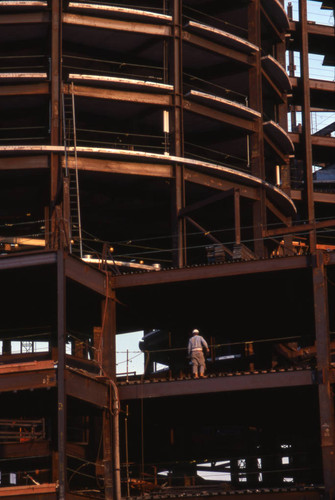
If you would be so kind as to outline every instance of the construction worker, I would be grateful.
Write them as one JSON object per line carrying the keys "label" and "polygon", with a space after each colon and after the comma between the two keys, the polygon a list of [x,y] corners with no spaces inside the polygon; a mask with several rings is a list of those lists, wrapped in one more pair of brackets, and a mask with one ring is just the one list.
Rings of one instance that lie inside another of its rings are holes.
{"label": "construction worker", "polygon": [[208,354],[209,350],[208,345],[204,338],[200,335],[198,329],[194,329],[192,332],[192,336],[189,340],[188,345],[188,356],[191,360],[192,366],[192,372],[193,378],[204,378],[205,366],[205,358],[203,350],[204,348]]}

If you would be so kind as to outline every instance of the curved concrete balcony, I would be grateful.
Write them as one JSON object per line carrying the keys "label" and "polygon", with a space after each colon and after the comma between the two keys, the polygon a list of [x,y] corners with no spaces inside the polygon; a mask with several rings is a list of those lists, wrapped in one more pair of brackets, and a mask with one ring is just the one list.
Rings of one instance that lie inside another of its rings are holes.
{"label": "curved concrete balcony", "polygon": [[184,25],[184,29],[206,38],[209,38],[221,44],[239,51],[249,54],[260,51],[258,47],[247,40],[220,29],[194,21],[189,21]]}
{"label": "curved concrete balcony", "polygon": [[218,96],[195,90],[192,90],[186,94],[185,97],[209,106],[226,111],[233,114],[247,119],[254,120],[261,117],[260,113],[240,103],[223,98]]}
{"label": "curved concrete balcony", "polygon": [[4,82],[23,81],[34,81],[45,80],[49,77],[48,76],[46,72],[9,72],[5,73],[0,73],[0,82]]}
{"label": "curved concrete balcony", "polygon": [[[243,171],[236,170],[227,166],[189,158],[173,156],[166,154],[160,154],[142,151],[109,148],[87,147],[81,146],[76,148],[76,152],[79,157],[103,158],[105,161],[111,159],[111,173],[115,172],[129,174],[129,169],[125,168],[123,173],[121,163],[116,171],[114,162],[132,162],[133,173],[137,175],[168,177],[172,177],[173,175],[171,167],[177,164],[182,165],[190,171],[201,172],[211,176],[223,179],[242,186],[248,186],[254,188],[263,188],[270,199],[281,208],[282,211],[288,215],[293,215],[297,211],[293,200],[279,188],[268,182]],[[35,145],[15,145],[13,146],[0,146],[0,154],[12,155],[54,153],[65,154],[64,146]],[[94,165],[91,167],[85,167],[85,160],[82,164],[78,164],[78,169],[83,168],[98,172]],[[74,147],[67,148],[67,153],[74,153]],[[108,172],[108,168],[104,168],[103,172]],[[212,186],[215,188],[215,181]]]}
{"label": "curved concrete balcony", "polygon": [[8,8],[14,8],[14,9],[22,7],[26,8],[35,7],[45,7],[49,6],[47,0],[13,0],[9,1],[3,0],[0,4],[0,8]]}
{"label": "curved concrete balcony", "polygon": [[285,69],[276,59],[269,55],[268,55],[261,58],[262,66],[263,69],[272,81],[278,88],[282,92],[290,92],[292,88],[290,79]]}
{"label": "curved concrete balcony", "polygon": [[263,125],[264,131],[268,137],[275,145],[281,149],[282,153],[290,155],[294,153],[294,145],[291,139],[286,131],[276,123],[270,120],[271,121],[264,122]]}
{"label": "curved concrete balcony", "polygon": [[269,16],[271,20],[279,31],[284,32],[289,29],[289,20],[285,10],[282,4],[277,0],[266,0],[261,3],[265,11]]}
{"label": "curved concrete balcony", "polygon": [[102,85],[110,87],[117,87],[137,89],[150,89],[150,91],[160,91],[169,92],[173,91],[173,85],[166,84],[150,80],[141,80],[129,78],[124,78],[108,76],[97,75],[79,74],[70,73],[68,77],[70,81],[75,81],[81,83],[94,83],[94,85]]}
{"label": "curved concrete balcony", "polygon": [[172,16],[164,14],[157,12],[127,7],[116,6],[103,4],[91,3],[89,1],[85,2],[71,1],[69,3],[69,9],[73,9],[77,11],[82,11],[90,13],[98,13],[111,15],[115,17],[128,19],[141,20],[141,19],[146,20],[150,19],[151,22],[172,22]]}

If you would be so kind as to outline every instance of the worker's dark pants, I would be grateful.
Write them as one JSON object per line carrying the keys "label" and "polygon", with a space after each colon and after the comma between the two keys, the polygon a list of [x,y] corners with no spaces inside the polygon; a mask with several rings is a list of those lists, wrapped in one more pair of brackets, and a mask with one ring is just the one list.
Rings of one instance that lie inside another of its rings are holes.
{"label": "worker's dark pants", "polygon": [[193,375],[198,375],[198,369],[199,371],[199,375],[203,375],[205,370],[205,359],[204,355],[202,351],[192,351],[191,355],[192,371]]}

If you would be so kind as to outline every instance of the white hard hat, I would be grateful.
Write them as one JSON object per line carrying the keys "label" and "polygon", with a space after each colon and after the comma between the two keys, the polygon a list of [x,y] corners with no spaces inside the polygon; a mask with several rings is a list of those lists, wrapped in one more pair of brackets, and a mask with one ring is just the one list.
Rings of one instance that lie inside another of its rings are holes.
{"label": "white hard hat", "polygon": [[195,329],[191,332],[194,334],[199,334],[199,330],[197,329]]}

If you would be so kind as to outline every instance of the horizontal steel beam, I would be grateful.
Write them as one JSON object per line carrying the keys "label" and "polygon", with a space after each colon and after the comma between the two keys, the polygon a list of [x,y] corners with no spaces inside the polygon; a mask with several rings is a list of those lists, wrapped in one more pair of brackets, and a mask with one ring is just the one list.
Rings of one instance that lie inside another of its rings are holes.
{"label": "horizontal steel beam", "polygon": [[140,22],[131,22],[114,19],[110,19],[98,17],[93,17],[68,13],[63,13],[63,23],[71,25],[74,25],[90,27],[97,29],[104,29],[137,33],[160,36],[171,36],[171,27],[168,25],[151,24]]}
{"label": "horizontal steel beam", "polygon": [[[334,204],[335,202],[335,198],[334,193],[329,193],[317,192],[315,190],[313,194],[314,202],[321,203],[330,203]],[[302,199],[302,190],[291,190],[291,198],[295,201],[301,201]]]}
{"label": "horizontal steel beam", "polygon": [[[318,90],[328,92],[334,92],[335,90],[335,82],[323,80],[309,79],[309,86],[310,90]],[[290,77],[290,79],[292,87],[298,87],[301,85],[301,81],[300,77]]]}
{"label": "horizontal steel beam", "polygon": [[270,389],[282,387],[305,386],[313,385],[313,372],[310,370],[298,370],[300,371],[270,372],[266,373],[234,375],[195,380],[168,381],[144,383],[135,383],[127,385],[119,385],[119,396],[121,400],[126,400],[175,396],[205,394],[232,391],[259,389]]}
{"label": "horizontal steel beam", "polygon": [[12,255],[7,255],[0,258],[0,271],[6,269],[6,270],[10,269],[39,266],[54,264],[57,262],[57,256],[56,252],[50,252],[42,251],[39,253],[35,252],[30,254]]}
{"label": "horizontal steel beam", "polygon": [[[307,32],[310,34],[315,34],[325,36],[332,38],[335,36],[334,29],[332,26],[322,25],[318,24],[314,24],[308,23],[307,26]],[[299,30],[300,26],[298,25],[300,25],[299,21],[290,21],[289,26],[289,30],[292,32],[298,30]]]}
{"label": "horizontal steel beam", "polygon": [[32,368],[28,371],[20,371],[4,373],[0,374],[0,392],[27,390],[55,387],[57,384],[56,369],[37,370]]}
{"label": "horizontal steel beam", "polygon": [[[104,272],[90,266],[65,253],[60,252],[59,254],[64,256],[65,264],[65,274],[67,278],[71,279],[104,296],[105,296],[108,290],[108,280],[106,275]],[[57,260],[57,252],[50,252],[44,251],[26,254],[22,254],[14,256],[8,254],[0,259],[0,271],[4,270],[45,265],[56,264]]]}
{"label": "horizontal steel beam", "polygon": [[292,256],[290,257],[284,257],[273,259],[238,262],[199,266],[176,269],[170,269],[159,271],[127,275],[115,276],[111,278],[112,282],[112,287],[116,289],[121,288],[177,282],[216,278],[249,274],[287,270],[304,269],[311,267],[312,259],[308,256]]}
{"label": "horizontal steel beam", "polygon": [[[74,158],[70,157],[68,159],[68,167],[74,169],[76,166],[76,162],[79,170],[86,171],[114,173],[119,173],[127,175],[137,175],[154,177],[171,178],[173,177],[173,169],[172,165],[166,165],[150,163],[139,163],[123,161],[103,159],[85,158],[77,158],[77,162]],[[65,161],[63,157],[62,162],[62,166],[65,167]],[[0,167],[1,169],[1,162]]]}
{"label": "horizontal steel beam", "polygon": [[88,265],[81,261],[69,255],[64,254],[65,270],[65,276],[70,279],[77,282],[90,289],[93,290],[101,295],[106,296],[108,289],[108,278],[106,273]]}
{"label": "horizontal steel beam", "polygon": [[65,373],[66,385],[66,391],[67,395],[81,400],[102,408],[108,408],[108,400],[109,388],[106,383],[100,382],[93,378],[75,372],[69,369],[67,369]]}
{"label": "horizontal steel beam", "polygon": [[[311,140],[312,146],[319,146],[330,147],[335,148],[335,141],[334,137],[311,135]],[[301,134],[299,133],[290,133],[288,134],[293,143],[298,144],[301,142]]]}
{"label": "horizontal steel beam", "polygon": [[73,92],[69,90],[69,85],[64,85],[64,93],[68,95],[72,93],[77,96],[81,96],[90,98],[105,99],[136,103],[141,103],[162,106],[172,106],[172,97],[168,94],[163,94],[146,92],[122,90],[101,88],[85,86],[75,85],[73,87]]}
{"label": "horizontal steel beam", "polygon": [[[120,173],[128,175],[136,175],[166,178],[173,178],[173,165],[166,165],[150,163],[138,163],[125,161],[111,160],[106,159],[84,158],[79,157],[77,160],[77,166],[79,170],[97,172],[116,173]],[[255,200],[259,200],[259,192],[255,188],[242,185],[238,183],[233,183],[216,177],[214,184],[212,177],[204,173],[198,172],[185,167],[184,176],[185,180],[194,183],[207,186],[217,190],[224,191],[231,189],[238,188],[242,197]],[[68,168],[75,168],[75,158],[68,157]],[[63,157],[61,166],[65,167],[65,161]],[[1,168],[1,158],[0,160],[0,170]]]}
{"label": "horizontal steel beam", "polygon": [[0,170],[9,170],[7,171],[15,170],[46,169],[49,167],[48,158],[45,154],[44,156],[38,156],[12,157],[0,158]]}
{"label": "horizontal steel beam", "polygon": [[7,487],[0,487],[0,498],[11,498],[12,500],[19,499],[17,500],[23,499],[25,500],[30,497],[35,500],[56,500],[57,496],[57,492],[58,486],[56,483],[45,483],[38,485],[13,486]]}
{"label": "horizontal steel beam", "polygon": [[[278,204],[286,208],[287,214],[292,214],[297,212],[296,208],[291,198],[279,188],[265,181],[260,178],[240,170],[236,170],[227,166],[186,157],[172,156],[164,154],[130,150],[110,148],[82,147],[77,146],[76,150],[78,155],[102,155],[115,158],[116,157],[120,160],[127,159],[127,161],[135,158],[141,161],[150,162],[159,162],[170,165],[175,164],[182,165],[187,168],[212,174],[213,176],[228,179],[228,181],[238,182],[241,184],[261,188],[265,188],[268,197],[276,198]],[[28,154],[45,153],[64,153],[64,146],[36,145],[7,145],[5,146],[0,146],[0,153],[11,154],[17,154],[20,152],[24,152]],[[205,115],[208,116],[208,112],[209,108],[203,106]],[[74,148],[70,147],[67,153],[72,154]],[[233,122],[237,127],[237,121]]]}
{"label": "horizontal steel beam", "polygon": [[229,113],[226,113],[209,107],[204,105],[192,102],[184,98],[184,110],[205,116],[208,118],[222,122],[250,132],[255,132],[258,126],[256,122],[235,116]]}
{"label": "horizontal steel beam", "polygon": [[313,224],[302,224],[289,227],[266,230],[263,231],[263,237],[269,237],[281,235],[286,234],[293,234],[297,233],[302,232],[304,233],[314,229],[316,230],[324,228],[333,227],[335,226],[335,219],[332,220],[320,221]]}
{"label": "horizontal steel beam", "polygon": [[[57,367],[49,368],[55,364],[52,360],[1,366],[0,375],[0,392],[16,391],[55,387],[57,384]],[[75,372],[68,367],[65,372],[66,384],[66,391],[68,395],[95,405],[102,408],[108,408],[108,399],[109,389],[107,384],[92,377]]]}
{"label": "horizontal steel beam", "polygon": [[41,441],[36,440],[36,441],[23,442],[17,443],[0,443],[0,456],[3,458],[13,458],[36,457],[42,457],[50,455],[51,449],[50,442],[45,440]]}
{"label": "horizontal steel beam", "polygon": [[16,85],[6,85],[0,87],[0,96],[12,96],[16,95],[20,96],[25,95],[45,95],[50,92],[50,88],[49,83],[38,83],[31,83]]}
{"label": "horizontal steel beam", "polygon": [[50,22],[50,13],[46,12],[24,13],[20,12],[19,13],[9,14],[2,14],[0,17],[0,25],[3,24],[15,25],[20,24],[35,24],[46,23]]}
{"label": "horizontal steel beam", "polygon": [[206,39],[194,34],[184,31],[182,35],[183,42],[184,41],[208,51],[219,54],[228,58],[239,62],[244,64],[248,66],[252,66],[255,62],[255,57],[251,55],[247,54],[231,48],[229,48],[217,43]]}
{"label": "horizontal steel beam", "polygon": [[225,191],[229,189],[239,189],[241,196],[247,198],[254,200],[259,200],[260,198],[259,190],[253,187],[248,186],[244,186],[240,183],[236,182],[236,183],[216,177],[213,183],[213,177],[207,174],[186,168],[185,167],[184,174],[184,179],[187,181],[206,186],[210,187],[217,190]]}
{"label": "horizontal steel beam", "polygon": [[[233,491],[216,491],[211,494],[210,489],[205,489],[205,491],[198,491],[192,494],[186,487],[183,492],[173,494],[173,492],[165,493],[154,492],[154,496],[155,500],[159,500],[185,498],[188,500],[199,500],[199,498],[209,500],[213,499],[218,500],[281,500],[320,500],[324,499],[324,491],[315,489],[314,491],[306,488],[299,488],[297,487],[290,490],[285,488],[258,488],[257,491],[253,491],[249,487],[247,491],[243,490]],[[147,496],[148,500],[150,500],[154,497]]]}

